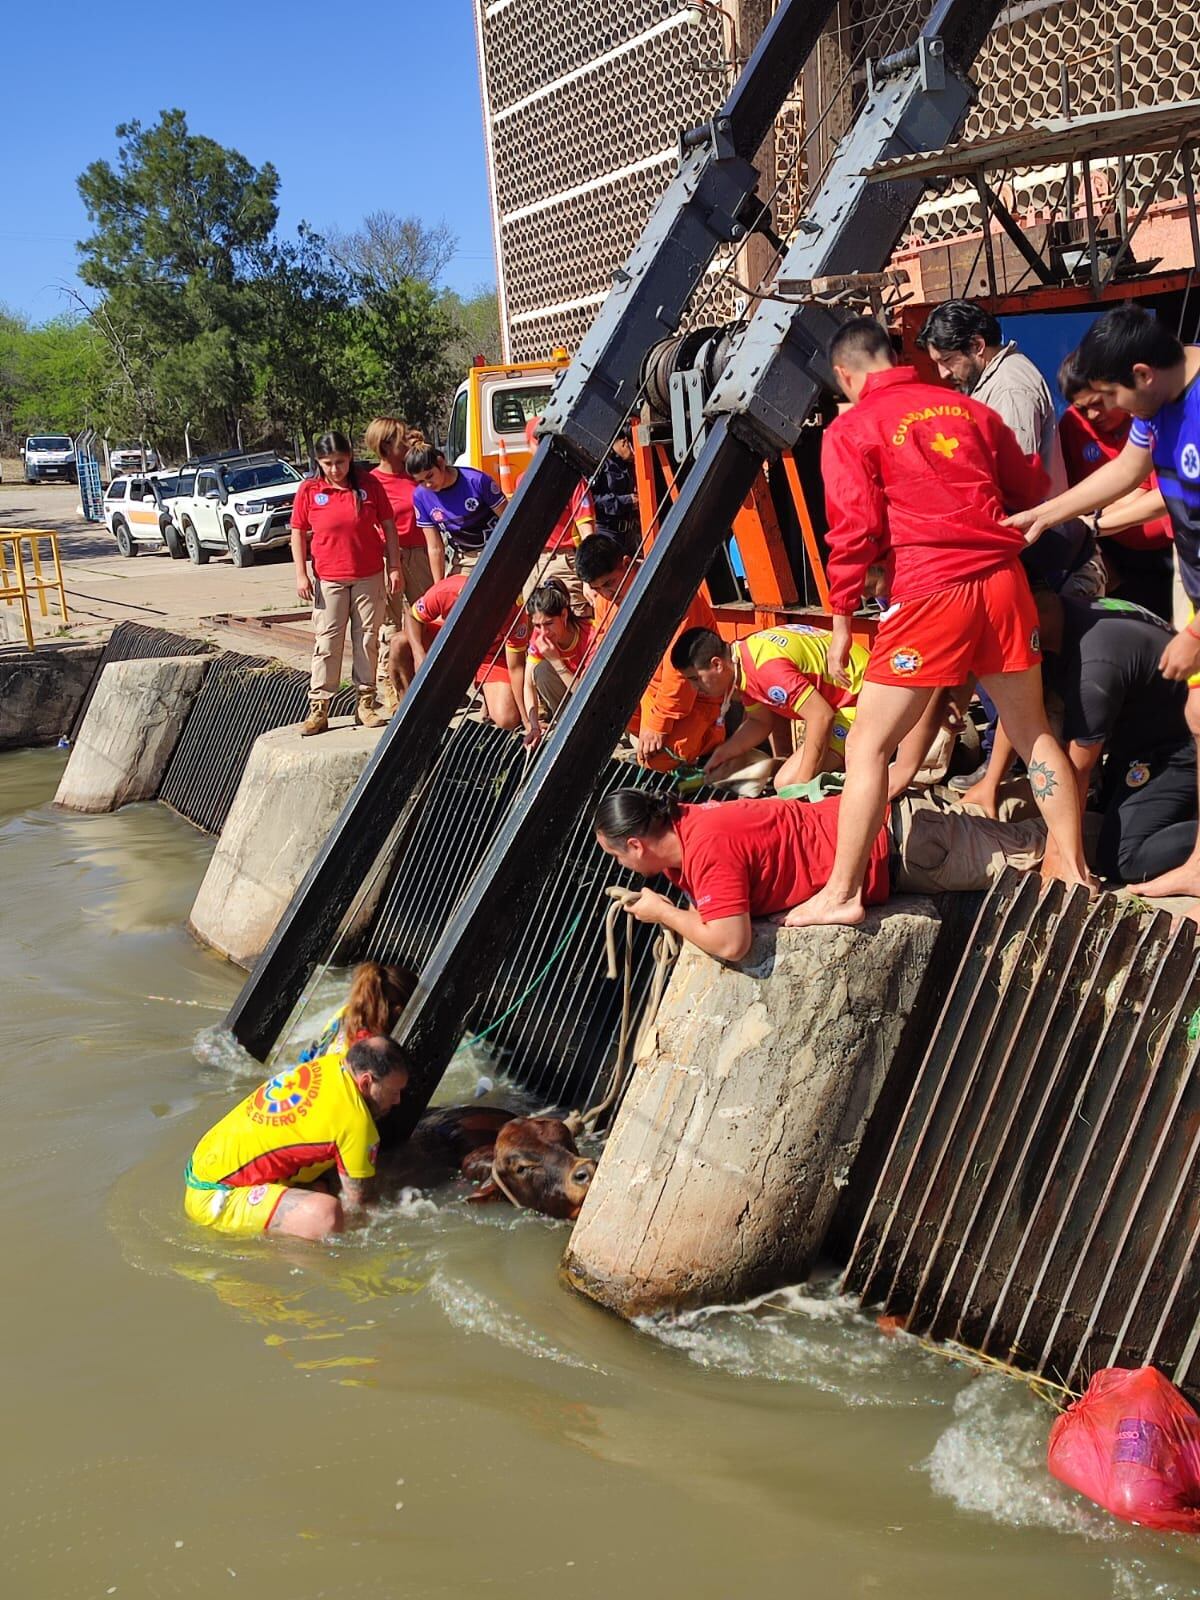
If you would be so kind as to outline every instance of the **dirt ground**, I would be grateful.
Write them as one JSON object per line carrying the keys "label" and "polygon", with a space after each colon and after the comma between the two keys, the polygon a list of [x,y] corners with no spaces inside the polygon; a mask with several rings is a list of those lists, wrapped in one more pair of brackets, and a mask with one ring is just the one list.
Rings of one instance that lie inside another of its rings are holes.
{"label": "dirt ground", "polygon": [[[0,529],[46,529],[58,534],[68,605],[67,631],[56,613],[34,619],[36,636],[81,639],[104,638],[118,621],[134,621],[216,641],[221,647],[306,665],[312,653],[307,616],[282,624],[299,639],[268,630],[257,632],[215,623],[209,619],[224,615],[261,615],[267,618],[303,609],[295,594],[290,553],[286,545],[262,554],[251,568],[237,569],[227,556],[214,555],[204,567],[172,558],[165,548],[130,558],[122,557],[105,525],[86,523],[78,513],[79,495],[76,485],[24,484],[19,461],[4,460],[0,491]],[[19,612],[15,604],[0,605],[0,644],[24,640]]]}

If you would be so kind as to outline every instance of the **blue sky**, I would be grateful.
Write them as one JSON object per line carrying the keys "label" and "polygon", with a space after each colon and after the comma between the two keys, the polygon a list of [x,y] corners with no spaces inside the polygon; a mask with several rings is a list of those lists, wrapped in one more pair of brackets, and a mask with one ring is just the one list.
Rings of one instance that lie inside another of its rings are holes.
{"label": "blue sky", "polygon": [[5,23],[5,86],[0,102],[0,134],[7,157],[6,205],[0,211],[0,304],[40,322],[69,308],[56,284],[75,280],[75,242],[90,231],[74,183],[93,159],[115,160],[114,128],[122,121],[155,122],[161,109],[178,106],[186,112],[190,128],[279,171],[280,228],[290,232],[299,221],[347,230],[376,208],[448,223],[459,237],[459,254],[446,273],[446,283],[462,292],[495,281],[471,0],[394,0],[385,8],[312,4],[312,0],[211,0],[199,6],[137,5],[115,0],[98,7],[67,0],[46,10],[28,4],[12,8]]}

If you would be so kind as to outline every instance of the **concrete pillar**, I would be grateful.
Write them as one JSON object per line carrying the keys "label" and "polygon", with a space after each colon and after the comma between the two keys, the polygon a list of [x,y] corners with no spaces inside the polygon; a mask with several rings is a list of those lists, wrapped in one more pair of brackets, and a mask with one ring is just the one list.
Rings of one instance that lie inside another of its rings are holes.
{"label": "concrete pillar", "polygon": [[166,770],[209,665],[209,657],[192,655],[111,662],[104,668],[74,744],[54,801],[63,808],[86,812],[111,812],[132,801],[156,799]]}
{"label": "concrete pillar", "polygon": [[0,750],[56,744],[62,736],[69,734],[97,668],[104,645],[45,642],[32,652],[26,649],[6,651],[0,659]]}
{"label": "concrete pillar", "polygon": [[248,970],[257,961],[315,855],[335,821],[380,737],[380,731],[353,727],[347,719],[334,719],[329,733],[302,739],[299,724],[273,730],[256,740],[231,809],[189,918],[188,928],[198,938]]}
{"label": "concrete pillar", "polygon": [[687,945],[678,961],[563,1261],[567,1278],[584,1294],[627,1317],[710,1304],[730,1304],[802,1278],[814,1260],[917,995],[940,925],[932,900],[902,897],[870,915],[862,929],[791,930],[756,923],[754,945],[744,964],[727,967]]}

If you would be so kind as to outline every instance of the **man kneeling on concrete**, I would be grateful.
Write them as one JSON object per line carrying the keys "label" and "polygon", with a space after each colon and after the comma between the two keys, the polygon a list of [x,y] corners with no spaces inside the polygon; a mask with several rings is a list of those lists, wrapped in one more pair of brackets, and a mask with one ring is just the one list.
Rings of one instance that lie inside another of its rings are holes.
{"label": "man kneeling on concrete", "polygon": [[[270,1232],[317,1240],[344,1230],[347,1217],[369,1205],[379,1143],[376,1120],[399,1104],[408,1080],[408,1065],[401,1049],[386,1036],[374,1036],[354,1043],[342,1062],[335,1056],[323,1056],[284,1070],[257,1088],[200,1139],[185,1170],[184,1211],[192,1221],[225,1233],[244,1236]],[[334,1172],[339,1193],[307,1186]]]}
{"label": "man kneeling on concrete", "polygon": [[[813,802],[767,798],[685,805],[666,793],[630,789],[613,791],[599,804],[594,822],[598,845],[625,868],[649,879],[660,873],[687,894],[693,905],[688,909],[647,888],[625,908],[640,921],[665,926],[717,959],[738,962],[749,952],[752,940],[751,920],[782,913],[805,901],[826,884],[833,864],[840,796]],[[894,803],[871,848],[864,885],[864,904],[883,904],[893,892],[935,893],[986,889],[1007,865],[1030,871],[1040,863],[1046,842],[1041,821],[1010,824],[968,815],[930,797],[905,797]]]}

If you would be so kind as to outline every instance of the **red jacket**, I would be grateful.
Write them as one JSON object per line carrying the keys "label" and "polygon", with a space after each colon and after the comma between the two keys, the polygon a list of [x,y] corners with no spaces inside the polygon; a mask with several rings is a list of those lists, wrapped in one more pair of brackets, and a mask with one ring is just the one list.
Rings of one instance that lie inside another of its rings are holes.
{"label": "red jacket", "polygon": [[1003,525],[1005,515],[1034,506],[1048,495],[1049,480],[1036,458],[1026,458],[1010,428],[990,408],[950,389],[918,381],[912,366],[870,373],[858,402],[825,429],[821,460],[829,526],[828,576],[833,614],[851,615],[861,600],[867,566],[887,560],[894,564],[888,595],[892,602],[922,597],[986,573],[1017,557],[1025,547],[1021,532]]}

